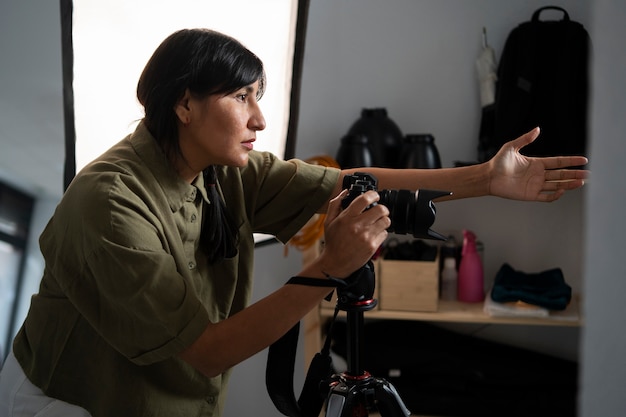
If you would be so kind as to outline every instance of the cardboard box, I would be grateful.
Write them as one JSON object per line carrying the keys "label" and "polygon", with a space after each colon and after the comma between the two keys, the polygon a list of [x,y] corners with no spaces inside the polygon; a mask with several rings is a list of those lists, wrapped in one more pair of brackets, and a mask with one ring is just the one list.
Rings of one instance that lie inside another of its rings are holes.
{"label": "cardboard box", "polygon": [[426,261],[377,260],[377,282],[379,289],[379,310],[420,311],[432,312],[437,311],[439,295],[439,255],[433,262]]}

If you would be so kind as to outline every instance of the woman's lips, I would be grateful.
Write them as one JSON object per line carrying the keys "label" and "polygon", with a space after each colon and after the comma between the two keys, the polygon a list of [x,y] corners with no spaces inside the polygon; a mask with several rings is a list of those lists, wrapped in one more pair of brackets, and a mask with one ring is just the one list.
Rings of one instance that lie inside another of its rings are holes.
{"label": "woman's lips", "polygon": [[250,139],[250,140],[242,142],[242,145],[246,148],[250,150],[253,150],[253,141],[254,143],[255,139]]}

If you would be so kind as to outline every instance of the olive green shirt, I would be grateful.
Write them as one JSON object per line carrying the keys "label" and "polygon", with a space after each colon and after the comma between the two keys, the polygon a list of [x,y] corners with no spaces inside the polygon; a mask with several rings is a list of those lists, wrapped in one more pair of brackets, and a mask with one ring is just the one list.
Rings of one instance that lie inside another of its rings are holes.
{"label": "olive green shirt", "polygon": [[193,184],[186,183],[176,175],[147,129],[141,123],[135,131],[81,171],[72,182],[40,238],[41,250],[45,259],[45,269],[38,294],[33,295],[28,315],[14,342],[14,353],[29,379],[48,395],[84,407],[94,416],[219,416],[222,411],[229,372],[210,380],[176,356],[197,339],[209,323],[223,320],[246,307],[251,297],[254,247],[253,232],[272,234],[284,242],[297,232],[328,198],[338,179],[338,171],[296,161],[283,161],[268,153],[250,152],[248,165],[243,168],[224,167],[218,170],[219,187],[229,211],[239,226],[240,239],[237,256],[210,266],[198,248],[203,209],[209,203],[201,174]]}

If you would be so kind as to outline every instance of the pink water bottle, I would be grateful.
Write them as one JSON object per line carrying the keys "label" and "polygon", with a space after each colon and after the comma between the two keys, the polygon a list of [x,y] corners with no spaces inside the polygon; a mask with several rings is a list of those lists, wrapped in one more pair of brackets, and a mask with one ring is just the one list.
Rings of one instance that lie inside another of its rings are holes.
{"label": "pink water bottle", "polygon": [[463,230],[464,238],[462,252],[462,256],[459,267],[458,276],[458,300],[465,302],[482,302],[484,299],[484,283],[482,262],[476,248],[476,235],[472,232],[468,230]]}

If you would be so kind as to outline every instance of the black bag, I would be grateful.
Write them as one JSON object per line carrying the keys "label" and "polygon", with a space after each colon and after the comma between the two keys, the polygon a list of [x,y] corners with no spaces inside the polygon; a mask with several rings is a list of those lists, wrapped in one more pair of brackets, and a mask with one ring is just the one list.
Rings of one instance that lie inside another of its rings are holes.
{"label": "black bag", "polygon": [[[547,6],[534,11],[531,21],[522,23],[512,30],[506,41],[498,67],[495,102],[492,109],[493,114],[487,123],[493,127],[482,125],[479,147],[479,161],[485,161],[492,157],[505,142],[516,138],[537,126],[541,127],[541,135],[536,141],[521,150],[523,154],[531,156],[585,155],[586,151],[590,39],[583,25],[570,19],[568,13],[561,7]],[[554,9],[563,12],[563,19],[556,21],[540,21],[541,11]]]}

